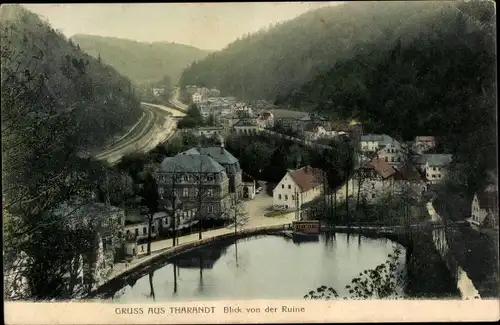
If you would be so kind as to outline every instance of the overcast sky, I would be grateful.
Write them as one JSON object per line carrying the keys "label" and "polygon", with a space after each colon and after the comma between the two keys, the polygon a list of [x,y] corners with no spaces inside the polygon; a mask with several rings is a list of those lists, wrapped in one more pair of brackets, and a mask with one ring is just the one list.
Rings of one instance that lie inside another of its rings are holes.
{"label": "overcast sky", "polygon": [[68,37],[78,34],[86,34],[116,37],[148,42],[163,41],[180,43],[194,46],[204,49],[218,50],[235,40],[240,36],[250,32],[254,32],[273,23],[291,19],[309,10],[331,5],[339,4],[339,2],[297,2],[287,3],[185,3],[161,4],[157,3],[115,4],[24,4],[25,7],[46,18],[53,27],[60,30]]}

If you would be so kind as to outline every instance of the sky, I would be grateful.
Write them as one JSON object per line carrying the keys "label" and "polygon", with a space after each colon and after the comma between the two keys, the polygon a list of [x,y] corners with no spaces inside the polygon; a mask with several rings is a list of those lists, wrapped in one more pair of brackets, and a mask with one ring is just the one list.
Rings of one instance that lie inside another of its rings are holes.
{"label": "sky", "polygon": [[118,4],[23,4],[26,8],[45,18],[54,28],[59,30],[68,37],[78,34],[86,34],[124,38],[144,42],[166,41],[190,45],[203,49],[212,50],[220,50],[243,34],[251,33],[275,23],[296,17],[310,10],[326,6],[336,5],[341,2],[293,2],[263,3],[249,3],[140,3]]}

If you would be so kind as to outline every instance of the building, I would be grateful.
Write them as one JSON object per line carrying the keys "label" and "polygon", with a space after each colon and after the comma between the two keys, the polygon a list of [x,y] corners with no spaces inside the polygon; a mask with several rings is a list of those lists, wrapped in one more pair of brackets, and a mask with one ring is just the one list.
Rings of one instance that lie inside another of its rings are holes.
{"label": "building", "polygon": [[196,104],[198,104],[202,102],[202,95],[200,93],[196,92],[197,93],[192,94],[192,102]]}
{"label": "building", "polygon": [[387,145],[394,141],[390,136],[384,134],[380,135],[374,134],[368,134],[360,136],[360,150],[364,153],[375,153],[382,149]]}
{"label": "building", "polygon": [[192,95],[197,92],[197,86],[195,85],[186,85],[185,90],[187,94],[191,96]]}
{"label": "building", "polygon": [[204,102],[210,97],[211,97],[211,90],[206,87],[199,87],[196,92],[200,94],[201,96],[201,101]]}
{"label": "building", "polygon": [[396,167],[403,166],[406,162],[409,153],[407,146],[395,140],[387,142],[381,142],[386,143],[385,147],[384,147],[377,152],[379,158],[383,159],[391,165],[391,166]]}
{"label": "building", "polygon": [[227,131],[231,130],[234,125],[240,120],[241,116],[241,114],[237,112],[233,112],[228,114],[220,116],[221,117],[219,119],[221,124]]}
{"label": "building", "polygon": [[434,136],[416,136],[414,140],[413,147],[414,151],[418,153],[423,153],[436,147],[436,140]]}
{"label": "building", "polygon": [[158,97],[164,94],[165,93],[165,89],[163,88],[153,88],[153,95],[156,97]]}
{"label": "building", "polygon": [[236,193],[238,198],[242,198],[243,194],[242,181],[242,171],[238,159],[225,149],[222,141],[220,146],[215,146],[201,147],[193,148],[180,154],[185,154],[194,155],[198,154],[207,155],[218,163],[224,168],[229,179],[228,189],[229,193]]}
{"label": "building", "polygon": [[270,128],[274,126],[274,115],[269,111],[264,111],[258,115],[257,124],[261,127],[266,128]]}
{"label": "building", "polygon": [[216,89],[217,88],[212,88],[209,93],[210,97],[219,97],[220,95],[220,90]]}
{"label": "building", "polygon": [[197,136],[201,136],[209,138],[211,137],[223,135],[225,134],[224,129],[223,127],[199,127],[197,128],[190,128],[182,129],[183,134],[184,133],[189,133],[193,134]]}
{"label": "building", "polygon": [[471,208],[471,216],[469,220],[473,228],[477,229],[484,228],[498,229],[498,194],[496,188],[492,186],[489,186],[484,189],[476,193],[472,201]]}
{"label": "building", "polygon": [[322,174],[321,170],[308,166],[306,166],[296,170],[287,172],[282,179],[273,190],[273,209],[295,210],[303,204],[310,202],[321,194],[322,186],[321,176]]}
{"label": "building", "polygon": [[159,168],[155,171],[154,176],[157,182],[161,201],[171,200],[174,196],[180,200],[185,210],[200,209],[201,217],[217,219],[224,218],[230,203],[230,182],[225,168],[211,157],[200,152],[194,148],[173,157],[168,157],[163,160]]}
{"label": "building", "polygon": [[378,198],[394,191],[395,183],[397,179],[397,171],[384,159],[380,159],[379,157],[375,157],[361,167],[361,171],[363,174],[363,179],[360,190],[360,196],[368,201],[377,200]]}
{"label": "building", "polygon": [[256,120],[252,118],[248,117],[244,117],[234,124],[233,127],[234,130],[237,134],[250,135],[259,133],[261,128],[259,126]]}
{"label": "building", "polygon": [[426,161],[425,166],[425,175],[428,182],[432,184],[435,184],[441,181],[445,176],[447,171],[447,167],[449,166],[452,161],[452,154],[428,154],[424,156]]}

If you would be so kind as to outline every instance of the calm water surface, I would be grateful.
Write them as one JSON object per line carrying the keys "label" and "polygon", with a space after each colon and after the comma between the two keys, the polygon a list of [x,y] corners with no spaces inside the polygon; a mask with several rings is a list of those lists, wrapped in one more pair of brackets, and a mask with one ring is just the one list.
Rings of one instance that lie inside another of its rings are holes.
{"label": "calm water surface", "polygon": [[[387,255],[393,253],[396,246],[402,247],[386,239],[372,239],[356,235],[338,234],[332,235],[322,234],[317,242],[294,242],[290,239],[277,236],[264,236],[252,237],[229,243],[223,243],[195,250],[173,259],[167,264],[160,267],[116,292],[112,298],[113,302],[126,303],[154,301],[171,301],[233,299],[300,299],[311,290],[323,285],[332,286],[341,295],[348,295],[344,287],[362,271],[373,268],[387,260]],[[404,254],[402,254],[401,267],[404,267]]]}

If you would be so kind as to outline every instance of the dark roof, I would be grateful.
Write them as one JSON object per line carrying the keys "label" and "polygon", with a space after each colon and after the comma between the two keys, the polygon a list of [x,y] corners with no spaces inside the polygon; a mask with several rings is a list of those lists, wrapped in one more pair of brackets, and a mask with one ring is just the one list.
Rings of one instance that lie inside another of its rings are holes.
{"label": "dark roof", "polygon": [[398,169],[398,173],[401,178],[401,179],[411,181],[421,181],[422,179],[421,175],[420,174],[414,165],[411,162],[406,164],[402,167]]}
{"label": "dark roof", "polygon": [[196,149],[199,151],[204,154],[208,155],[220,164],[224,165],[229,164],[233,164],[238,162],[238,159],[236,158],[228,151],[223,147],[219,146],[214,146],[210,147],[203,147]]}
{"label": "dark roof", "polygon": [[242,118],[234,125],[235,127],[240,126],[255,126],[257,125],[257,121],[253,119],[249,118]]}
{"label": "dark roof", "polygon": [[322,183],[320,179],[321,171],[320,169],[313,168],[309,166],[306,166],[299,169],[289,172],[290,175],[302,192],[307,191],[315,187],[316,187]]}
{"label": "dark roof", "polygon": [[196,153],[198,154],[193,154],[192,149],[172,157],[168,157],[163,160],[160,169],[162,172],[166,172],[183,173],[181,172],[195,173],[199,172],[206,173],[218,173],[225,170],[219,163],[207,155]]}
{"label": "dark roof", "polygon": [[450,164],[453,156],[450,154],[426,154],[425,157],[427,163],[431,166],[445,166]]}

